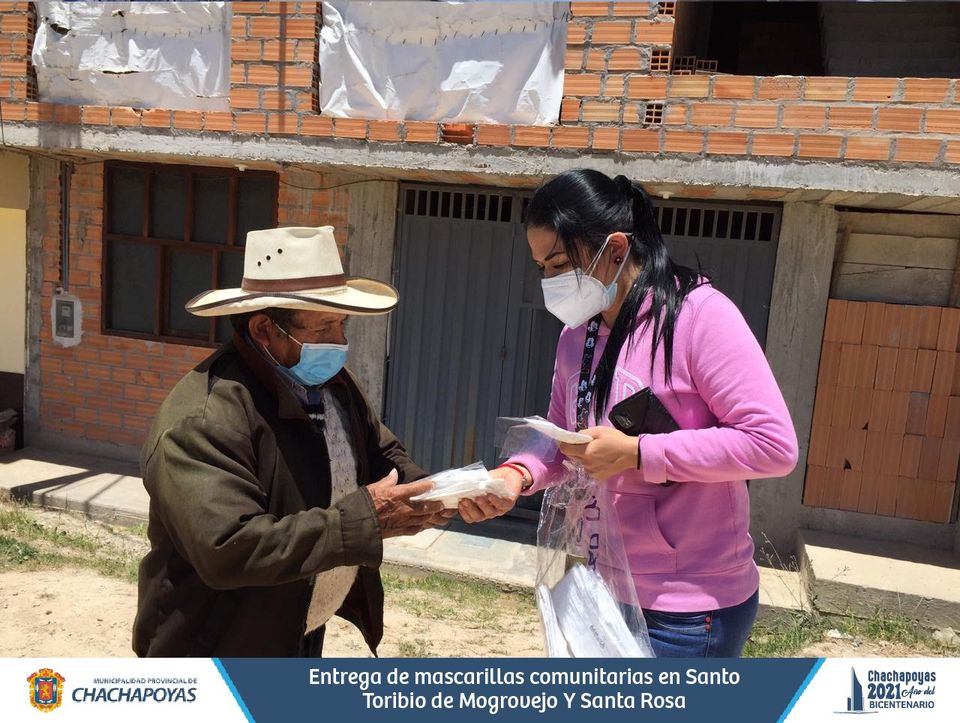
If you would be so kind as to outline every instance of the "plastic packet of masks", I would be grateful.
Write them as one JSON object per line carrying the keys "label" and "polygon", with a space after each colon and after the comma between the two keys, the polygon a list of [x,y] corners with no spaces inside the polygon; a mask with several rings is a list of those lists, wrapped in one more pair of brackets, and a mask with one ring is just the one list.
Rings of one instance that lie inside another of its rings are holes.
{"label": "plastic packet of masks", "polygon": [[[582,467],[564,459],[562,464],[551,464],[554,478],[542,481],[546,484],[538,523],[536,592],[549,657],[654,657],[649,636],[638,601],[612,496],[607,487],[590,477]],[[539,431],[525,419],[498,419],[497,437],[502,455],[507,458],[520,454],[533,454],[547,462],[558,462],[560,454],[556,440]]]}
{"label": "plastic packet of masks", "polygon": [[465,467],[447,470],[430,477],[433,487],[427,492],[411,498],[411,501],[442,501],[446,509],[453,509],[457,507],[460,500],[491,494],[506,497],[511,493],[502,479],[491,477],[483,463],[478,462]]}

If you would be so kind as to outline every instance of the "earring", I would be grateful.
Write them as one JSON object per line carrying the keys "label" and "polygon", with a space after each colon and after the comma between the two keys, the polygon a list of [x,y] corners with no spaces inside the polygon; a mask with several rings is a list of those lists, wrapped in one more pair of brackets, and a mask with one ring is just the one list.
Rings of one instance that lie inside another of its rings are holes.
{"label": "earring", "polygon": [[618,264],[622,263],[623,259],[622,257],[618,256],[614,258],[614,260],[616,264]]}

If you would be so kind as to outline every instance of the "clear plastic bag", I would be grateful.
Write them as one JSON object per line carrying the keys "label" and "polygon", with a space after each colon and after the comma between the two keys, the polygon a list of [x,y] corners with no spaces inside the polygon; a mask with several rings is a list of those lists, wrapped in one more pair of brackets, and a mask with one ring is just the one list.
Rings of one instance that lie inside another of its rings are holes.
{"label": "clear plastic bag", "polygon": [[505,497],[509,495],[509,490],[502,479],[491,477],[483,463],[477,462],[466,467],[447,470],[432,476],[433,487],[428,492],[409,498],[413,501],[441,501],[447,509],[456,508],[461,499],[493,494]]}
{"label": "clear plastic bag", "polygon": [[[542,480],[547,485],[540,512],[537,541],[537,597],[549,657],[654,657],[638,601],[611,495],[606,487],[589,476],[582,467],[564,459],[561,465],[553,465],[554,479]],[[498,422],[498,442],[504,457],[531,453],[546,461],[558,461],[558,443],[524,418],[501,418]],[[566,644],[566,649],[558,642],[558,630]]]}

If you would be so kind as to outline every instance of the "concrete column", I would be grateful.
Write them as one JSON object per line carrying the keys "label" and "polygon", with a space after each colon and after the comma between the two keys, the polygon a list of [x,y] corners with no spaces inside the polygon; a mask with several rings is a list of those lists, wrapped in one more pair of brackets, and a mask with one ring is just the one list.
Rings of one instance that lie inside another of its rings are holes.
{"label": "concrete column", "polygon": [[802,515],[801,502],[823,330],[834,258],[839,216],[833,207],[809,203],[788,203],[784,204],[767,333],[766,353],[792,416],[800,444],[799,462],[793,473],[782,479],[760,480],[751,485],[752,534],[763,559],[766,554],[779,554],[784,560],[794,552],[796,530]]}
{"label": "concrete column", "polygon": [[[390,283],[392,279],[392,266],[396,229],[398,186],[397,181],[371,181],[349,186],[349,206],[345,265],[348,275],[367,277]],[[372,317],[353,317],[347,327],[350,349],[348,366],[357,376],[374,409],[382,413],[384,398],[384,383],[389,323],[389,315]]]}
{"label": "concrete column", "polygon": [[26,350],[24,390],[24,437],[28,445],[36,444],[40,437],[40,336],[42,317],[42,290],[43,278],[42,243],[47,231],[48,217],[46,195],[48,189],[58,187],[59,167],[57,161],[39,156],[31,156],[29,180],[30,190],[27,211],[27,295]]}

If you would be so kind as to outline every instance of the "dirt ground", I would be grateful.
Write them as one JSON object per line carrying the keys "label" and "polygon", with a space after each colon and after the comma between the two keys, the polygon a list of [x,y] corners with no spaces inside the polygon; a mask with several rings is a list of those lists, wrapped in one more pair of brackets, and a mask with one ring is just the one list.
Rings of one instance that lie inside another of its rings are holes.
{"label": "dirt ground", "polygon": [[[73,515],[26,508],[0,501],[0,657],[110,657],[131,655],[131,629],[136,607],[135,565],[149,545],[142,533],[95,523]],[[490,585],[459,582],[435,577],[421,578],[385,573],[385,637],[378,654],[389,657],[530,657],[544,654],[539,621],[531,596],[502,590]],[[859,638],[839,639],[825,637],[790,653],[804,657],[903,657],[936,654],[922,646]],[[328,657],[357,657],[370,655],[357,629],[336,618],[329,624],[324,653]]]}

